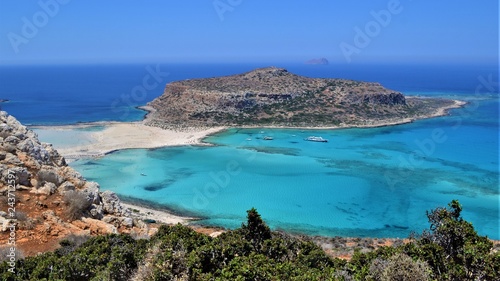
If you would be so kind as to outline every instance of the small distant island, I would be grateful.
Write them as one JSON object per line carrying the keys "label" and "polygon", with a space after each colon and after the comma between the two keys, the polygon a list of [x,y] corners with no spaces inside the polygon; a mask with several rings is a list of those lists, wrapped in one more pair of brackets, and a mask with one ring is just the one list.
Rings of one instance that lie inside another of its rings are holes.
{"label": "small distant island", "polygon": [[397,91],[390,90],[377,83],[340,79],[312,78],[296,75],[282,68],[268,67],[253,70],[242,74],[221,77],[178,81],[167,84],[163,94],[148,104],[150,111],[144,124],[162,128],[234,126],[287,127],[308,127],[321,128],[344,127],[374,127],[412,122],[413,120],[444,115],[448,109],[463,106],[463,102],[445,99],[414,97],[408,97]]}
{"label": "small distant island", "polygon": [[305,62],[305,64],[316,65],[328,65],[329,63],[329,61],[325,58],[318,58],[316,59],[312,59]]}

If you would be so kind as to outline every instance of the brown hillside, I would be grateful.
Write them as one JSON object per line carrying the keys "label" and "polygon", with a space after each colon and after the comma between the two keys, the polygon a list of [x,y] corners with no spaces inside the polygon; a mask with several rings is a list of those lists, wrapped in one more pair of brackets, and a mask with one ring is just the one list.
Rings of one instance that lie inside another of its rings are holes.
{"label": "brown hillside", "polygon": [[408,122],[414,119],[432,116],[441,109],[452,106],[455,101],[438,99],[407,98],[402,93],[384,88],[378,83],[361,82],[352,80],[312,78],[295,75],[282,68],[268,67],[241,74],[216,78],[192,79],[174,82],[167,85],[163,95],[147,104],[155,110],[148,116],[147,124],[160,127],[213,126],[246,126],[328,127],[335,126],[368,126],[376,124]]}

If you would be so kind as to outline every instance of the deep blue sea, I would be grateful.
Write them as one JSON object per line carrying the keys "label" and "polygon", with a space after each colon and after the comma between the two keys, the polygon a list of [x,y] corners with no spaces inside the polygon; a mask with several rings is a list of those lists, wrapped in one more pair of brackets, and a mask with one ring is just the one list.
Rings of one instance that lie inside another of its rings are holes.
{"label": "deep blue sea", "polygon": [[[162,94],[165,83],[176,80],[234,74],[269,65],[287,68],[290,72],[311,77],[330,77],[379,82],[386,87],[411,95],[446,97],[468,101],[466,108],[454,110],[447,116],[397,126],[363,129],[317,130],[271,129],[265,128],[247,129],[234,128],[210,137],[206,141],[217,145],[210,147],[191,146],[117,151],[100,159],[80,160],[71,164],[88,179],[98,181],[103,189],[113,190],[124,198],[145,200],[177,212],[201,217],[199,223],[233,228],[241,225],[245,218],[245,210],[255,207],[272,227],[300,233],[337,236],[407,237],[411,231],[419,232],[428,227],[425,212],[458,198],[464,208],[463,217],[473,223],[480,234],[500,240],[499,143],[499,118],[498,67],[481,65],[337,65],[319,66],[295,64],[229,64],[223,65],[197,64],[139,64],[104,66],[32,66],[0,67],[0,99],[9,99],[0,106],[24,123],[34,125],[55,125],[99,121],[127,121],[140,120],[145,112],[135,109]],[[41,139],[62,147],[77,136],[78,132],[69,137],[44,135],[41,131]],[[304,138],[312,135],[325,137],[329,143],[305,142]],[[263,136],[273,136],[273,141],[264,141]]]}

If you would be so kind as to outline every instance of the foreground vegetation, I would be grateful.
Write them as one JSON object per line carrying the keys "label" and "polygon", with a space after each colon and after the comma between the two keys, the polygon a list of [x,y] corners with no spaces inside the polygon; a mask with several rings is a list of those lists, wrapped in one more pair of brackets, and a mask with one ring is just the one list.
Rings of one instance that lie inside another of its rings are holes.
{"label": "foreground vegetation", "polygon": [[200,234],[185,226],[162,226],[156,235],[148,240],[142,239],[136,240],[126,234],[102,236],[90,238],[75,237],[62,241],[59,250],[16,261],[16,275],[8,271],[9,267],[6,261],[0,264],[0,280],[500,280],[500,253],[492,251],[493,244],[490,240],[477,234],[472,225],[461,217],[462,206],[456,201],[452,201],[447,208],[438,208],[427,213],[431,227],[419,235],[413,235],[409,243],[395,247],[383,247],[368,253],[356,252],[350,261],[329,258],[315,243],[270,230],[255,209],[249,210],[246,224],[237,230],[229,231],[215,238]]}

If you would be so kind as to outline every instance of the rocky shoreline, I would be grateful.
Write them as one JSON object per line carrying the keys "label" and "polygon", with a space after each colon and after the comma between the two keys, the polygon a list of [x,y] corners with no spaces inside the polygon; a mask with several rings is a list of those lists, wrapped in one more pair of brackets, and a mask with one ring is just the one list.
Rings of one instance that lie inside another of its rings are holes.
{"label": "rocky shoreline", "polygon": [[101,191],[98,183],[85,180],[79,173],[67,165],[65,158],[50,144],[40,142],[34,132],[26,128],[13,117],[2,111],[0,115],[0,195],[3,208],[0,212],[0,238],[6,246],[10,234],[8,230],[14,227],[16,231],[17,245],[29,252],[33,252],[32,247],[44,249],[43,245],[50,244],[71,234],[86,235],[92,235],[123,232],[149,235],[155,231],[140,217],[134,216],[128,206],[123,205],[117,195],[109,191]]}

